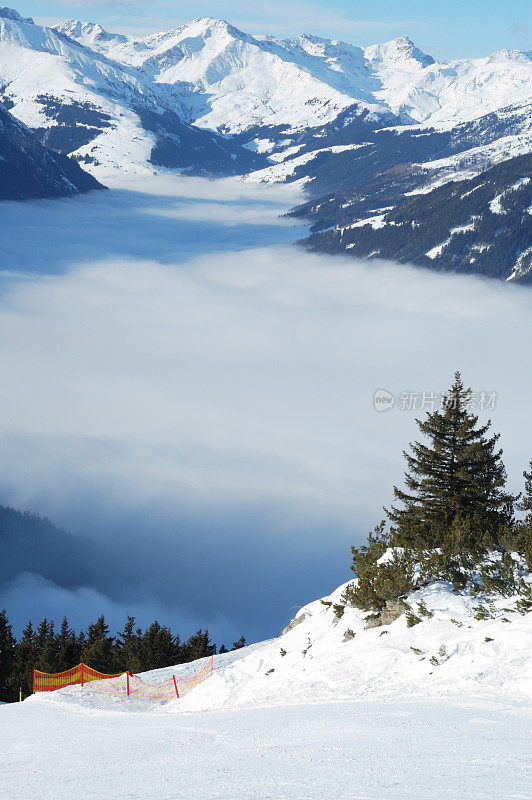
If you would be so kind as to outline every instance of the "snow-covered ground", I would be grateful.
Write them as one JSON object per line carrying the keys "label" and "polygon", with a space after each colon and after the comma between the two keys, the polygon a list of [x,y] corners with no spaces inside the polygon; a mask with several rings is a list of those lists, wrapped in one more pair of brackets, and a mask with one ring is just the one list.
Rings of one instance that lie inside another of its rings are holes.
{"label": "snow-covered ground", "polygon": [[70,800],[74,797],[108,800],[329,800],[442,800],[526,800],[532,789],[528,768],[530,752],[529,719],[525,709],[488,704],[419,702],[406,703],[374,701],[275,707],[185,715],[72,709],[41,699],[3,708],[0,713],[2,796],[11,800]]}
{"label": "snow-covered ground", "polygon": [[[303,619],[281,637],[215,658],[215,674],[183,699],[157,702],[105,696],[77,687],[31,698],[1,709],[0,725],[5,741],[0,757],[1,769],[10,800],[70,799],[75,794],[95,798],[206,798],[367,799],[492,798],[514,800],[530,797],[532,782],[529,769],[532,683],[530,664],[532,617],[515,611],[515,598],[503,598],[492,606],[493,619],[476,621],[471,610],[479,601],[454,592],[440,581],[410,595],[409,601],[414,610],[421,599],[432,616],[408,629],[404,615],[390,625],[366,630],[362,611],[347,608],[339,621],[330,603],[339,603],[343,585],[328,598],[307,605],[295,617]],[[147,681],[195,671],[201,662],[145,673]]]}

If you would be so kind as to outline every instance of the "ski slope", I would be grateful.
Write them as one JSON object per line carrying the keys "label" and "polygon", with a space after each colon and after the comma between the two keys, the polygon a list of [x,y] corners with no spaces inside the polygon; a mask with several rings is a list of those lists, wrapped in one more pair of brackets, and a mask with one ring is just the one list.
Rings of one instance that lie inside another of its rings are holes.
{"label": "ski slope", "polygon": [[529,718],[525,709],[488,704],[420,702],[407,703],[374,701],[273,707],[181,715],[111,709],[101,711],[68,707],[46,700],[5,707],[0,711],[2,796],[11,800],[72,800],[75,796],[101,800],[303,800],[442,800],[515,800],[529,797],[532,787],[527,771],[530,753]]}
{"label": "ski slope", "polygon": [[[516,598],[502,598],[492,606],[492,619],[477,621],[471,611],[479,601],[452,591],[449,585],[439,581],[412,594],[407,600],[414,610],[422,599],[433,616],[408,629],[404,615],[390,625],[365,630],[363,612],[347,608],[339,621],[329,603],[338,603],[345,586],[340,587],[329,597],[303,607],[294,618],[302,620],[280,637],[216,657],[214,675],[182,699],[163,702],[108,696],[74,687],[6,706],[0,711],[0,771],[10,800],[66,800],[78,796],[168,800],[176,798],[240,800],[244,798],[373,800],[463,798],[523,799],[531,796],[530,755],[532,672],[530,666],[532,615],[515,612]],[[149,682],[196,671],[203,661],[144,673]]]}

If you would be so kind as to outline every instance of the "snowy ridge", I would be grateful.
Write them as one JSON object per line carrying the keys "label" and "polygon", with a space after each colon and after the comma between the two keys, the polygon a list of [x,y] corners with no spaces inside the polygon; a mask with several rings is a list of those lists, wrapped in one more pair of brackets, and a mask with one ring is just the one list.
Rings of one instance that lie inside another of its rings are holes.
{"label": "snowy ridge", "polygon": [[531,53],[504,50],[481,59],[464,59],[441,62],[424,53],[407,37],[364,48],[340,41],[305,35],[285,40],[266,35],[252,37],[222,20],[204,17],[170,31],[142,37],[109,34],[98,25],[72,20],[61,23],[56,29],[119,62],[140,68],[157,82],[172,85],[178,90],[187,83],[191,93],[189,107],[190,117],[203,127],[238,133],[256,126],[285,126],[292,131],[323,124],[354,103],[378,115],[389,113],[403,117],[404,122],[419,122],[444,129],[529,98],[532,75]]}
{"label": "snowy ridge", "polygon": [[[531,98],[532,60],[529,52],[503,51],[482,59],[463,59],[440,63],[422,51],[407,37],[364,48],[344,42],[307,35],[289,39],[247,34],[221,19],[201,18],[173,29],[143,37],[108,32],[99,24],[69,19],[51,29],[36,25],[5,8],[0,17],[0,90],[12,106],[12,113],[31,127],[45,129],[56,126],[58,103],[71,108],[62,114],[88,129],[87,116],[72,105],[89,103],[109,124],[96,119],[93,132],[69,131],[73,140],[65,143],[66,130],[53,135],[51,145],[82,158],[88,169],[136,171],[193,166],[184,159],[169,158],[167,143],[161,144],[161,134],[183,151],[183,136],[164,114],[176,115],[182,125],[192,123],[205,131],[224,134],[212,146],[227,149],[229,135],[251,150],[246,161],[237,145],[225,158],[238,162],[232,172],[251,172],[267,165],[252,158],[252,153],[273,154],[276,163],[260,179],[270,182],[302,179],[306,162],[293,164],[294,169],[278,170],[277,162],[304,155],[300,148],[319,150],[329,146],[358,144],[371,140],[367,133],[390,125],[402,130],[417,124],[420,132],[448,131],[506,108],[523,108],[521,119]],[[520,121],[504,121],[506,137],[518,134]],[[314,138],[338,137],[344,127],[348,140],[312,142]],[[42,108],[45,94],[54,98],[55,109]],[[489,145],[484,133],[474,146]],[[310,163],[307,170],[312,177],[314,168]],[[499,156],[492,152],[491,163]]]}
{"label": "snowy ridge", "polygon": [[[505,280],[529,282],[532,275],[530,209],[532,202],[532,157],[527,154],[507,159],[479,173],[464,161],[462,170],[457,167],[454,174],[443,169],[436,182],[426,168],[413,177],[419,182],[416,189],[404,192],[405,183],[394,186],[391,180],[387,185],[388,196],[384,196],[379,181],[369,183],[354,192],[303,207],[304,213],[310,212],[318,220],[305,244],[315,251],[347,252],[368,258],[390,258],[439,270],[488,275]],[[377,214],[376,203],[389,198],[395,205],[383,209]],[[427,175],[430,179],[430,189],[420,192],[419,185]]]}

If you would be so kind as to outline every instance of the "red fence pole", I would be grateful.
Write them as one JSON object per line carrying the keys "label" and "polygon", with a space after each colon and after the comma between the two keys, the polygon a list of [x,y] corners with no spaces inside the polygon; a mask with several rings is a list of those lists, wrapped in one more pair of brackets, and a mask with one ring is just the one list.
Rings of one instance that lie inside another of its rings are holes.
{"label": "red fence pole", "polygon": [[175,675],[172,675],[175,688],[177,698],[179,698],[179,693],[176,681]]}
{"label": "red fence pole", "polygon": [[36,684],[35,675],[36,671],[34,668],[33,675],[33,693],[35,693],[35,688]]}
{"label": "red fence pole", "polygon": [[84,665],[85,664],[81,663],[81,685],[82,689],[84,685]]}
{"label": "red fence pole", "polygon": [[126,676],[127,692],[127,696],[129,696],[130,692],[129,679],[130,675],[129,671],[127,671]]}

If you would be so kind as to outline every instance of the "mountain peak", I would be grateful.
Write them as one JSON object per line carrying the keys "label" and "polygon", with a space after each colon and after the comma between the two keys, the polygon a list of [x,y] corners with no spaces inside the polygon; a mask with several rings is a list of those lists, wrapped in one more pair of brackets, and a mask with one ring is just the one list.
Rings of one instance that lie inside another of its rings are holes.
{"label": "mountain peak", "polygon": [[128,38],[119,34],[113,34],[104,29],[101,24],[89,21],[82,21],[74,19],[68,19],[52,27],[54,30],[60,33],[89,46],[98,42],[106,42],[115,41],[124,42]]}
{"label": "mountain peak", "polygon": [[241,31],[226,20],[222,18],[210,17],[204,17],[198,18],[183,26],[183,29],[194,27],[198,27],[204,31],[204,33],[223,33],[228,34],[234,37],[239,38],[246,35]]}
{"label": "mountain peak", "polygon": [[402,36],[385,43],[372,46],[365,48],[366,56],[370,61],[388,62],[391,66],[394,62],[405,62],[407,61],[416,62],[423,67],[430,66],[436,62],[433,57],[421,51],[408,36]]}
{"label": "mountain peak", "polygon": [[34,20],[30,17],[24,18],[14,9],[7,7],[0,7],[0,18],[8,19],[16,22],[30,24],[34,24]]}

